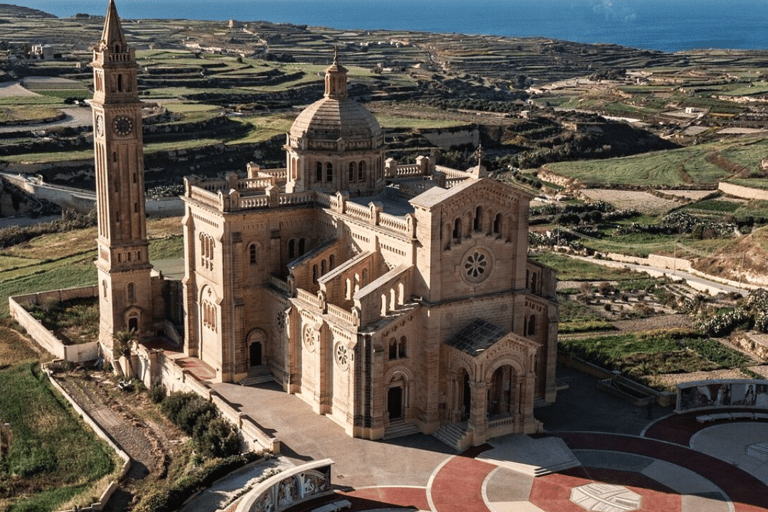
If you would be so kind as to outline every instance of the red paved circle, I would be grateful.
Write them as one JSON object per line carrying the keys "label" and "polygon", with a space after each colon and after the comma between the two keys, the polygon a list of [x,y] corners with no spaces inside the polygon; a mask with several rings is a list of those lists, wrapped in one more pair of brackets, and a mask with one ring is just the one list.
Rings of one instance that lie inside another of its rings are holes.
{"label": "red paved circle", "polygon": [[580,467],[534,479],[529,501],[546,512],[584,512],[585,509],[570,500],[572,489],[594,482],[621,485],[638,494],[642,497],[642,506],[636,510],[648,512],[673,512],[681,510],[682,498],[678,494],[654,480],[638,473],[595,468],[588,468]]}

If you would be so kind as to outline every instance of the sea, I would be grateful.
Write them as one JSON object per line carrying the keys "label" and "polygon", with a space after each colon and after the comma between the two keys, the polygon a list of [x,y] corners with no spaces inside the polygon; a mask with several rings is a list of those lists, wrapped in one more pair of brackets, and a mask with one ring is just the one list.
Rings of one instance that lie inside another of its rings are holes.
{"label": "sea", "polygon": [[[528,37],[534,36],[588,43],[604,43],[669,52],[696,49],[768,49],[768,0],[215,0],[115,0],[122,18],[140,18],[263,21],[321,26],[353,31],[381,29]],[[108,0],[3,0],[9,3],[40,9],[60,17],[67,17],[78,13],[105,14]]]}

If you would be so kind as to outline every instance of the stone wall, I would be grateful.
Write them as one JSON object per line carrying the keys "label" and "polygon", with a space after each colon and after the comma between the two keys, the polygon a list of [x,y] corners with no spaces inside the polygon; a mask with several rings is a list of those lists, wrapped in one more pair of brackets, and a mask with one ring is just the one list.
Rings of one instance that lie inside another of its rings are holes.
{"label": "stone wall", "polygon": [[98,286],[82,287],[49,291],[32,294],[9,297],[9,308],[11,317],[15,319],[39,345],[59,359],[63,359],[72,362],[82,362],[96,360],[99,354],[98,341],[73,345],[66,345],[57,338],[21,306],[29,303],[39,305],[48,300],[64,301],[76,298],[98,297]]}
{"label": "stone wall", "polygon": [[479,130],[477,128],[471,129],[463,127],[459,130],[453,129],[424,130],[420,132],[429,142],[436,146],[444,148],[449,148],[453,146],[457,146],[471,144],[474,148],[478,145],[480,138]]}
{"label": "stone wall", "polygon": [[140,379],[148,388],[158,384],[163,385],[168,393],[175,392],[192,392],[213,403],[225,418],[237,427],[241,441],[246,448],[253,451],[266,450],[276,454],[280,452],[281,445],[279,439],[271,436],[265,432],[258,426],[257,422],[246,414],[242,413],[238,405],[230,403],[221,395],[196,378],[194,374],[178,365],[176,360],[185,357],[178,353],[167,353],[161,349],[149,349],[142,345],[137,345],[132,358],[133,367],[137,373],[136,377]]}

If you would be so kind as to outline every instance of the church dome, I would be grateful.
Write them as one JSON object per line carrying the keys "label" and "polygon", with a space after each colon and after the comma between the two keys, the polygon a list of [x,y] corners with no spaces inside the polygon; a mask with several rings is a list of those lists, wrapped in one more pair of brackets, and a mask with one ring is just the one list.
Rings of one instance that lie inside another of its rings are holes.
{"label": "church dome", "polygon": [[290,129],[290,136],[297,138],[306,137],[310,144],[314,141],[335,141],[341,138],[347,141],[353,141],[368,140],[381,137],[382,132],[381,127],[375,117],[364,107],[352,99],[346,98],[337,99],[330,97],[325,97],[306,108],[296,119]]}
{"label": "church dome", "polygon": [[365,141],[373,144],[367,147],[377,147],[380,143],[382,132],[381,128],[375,117],[364,107],[347,96],[347,69],[338,63],[338,53],[335,51],[333,64],[326,69],[324,97],[306,108],[295,120],[290,130],[290,138],[296,140],[306,137],[309,148],[340,139],[346,142],[360,143]]}

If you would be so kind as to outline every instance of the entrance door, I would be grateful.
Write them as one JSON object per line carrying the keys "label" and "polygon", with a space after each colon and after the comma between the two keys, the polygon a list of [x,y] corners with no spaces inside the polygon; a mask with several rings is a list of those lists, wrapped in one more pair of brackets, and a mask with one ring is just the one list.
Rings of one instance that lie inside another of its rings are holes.
{"label": "entrance door", "polygon": [[128,328],[129,332],[138,332],[138,318],[135,316],[131,316],[128,321]]}
{"label": "entrance door", "polygon": [[403,415],[403,388],[399,386],[389,388],[388,393],[388,408],[390,421],[402,419]]}
{"label": "entrance door", "polygon": [[262,365],[262,346],[260,342],[255,342],[250,344],[249,351],[250,367]]}

